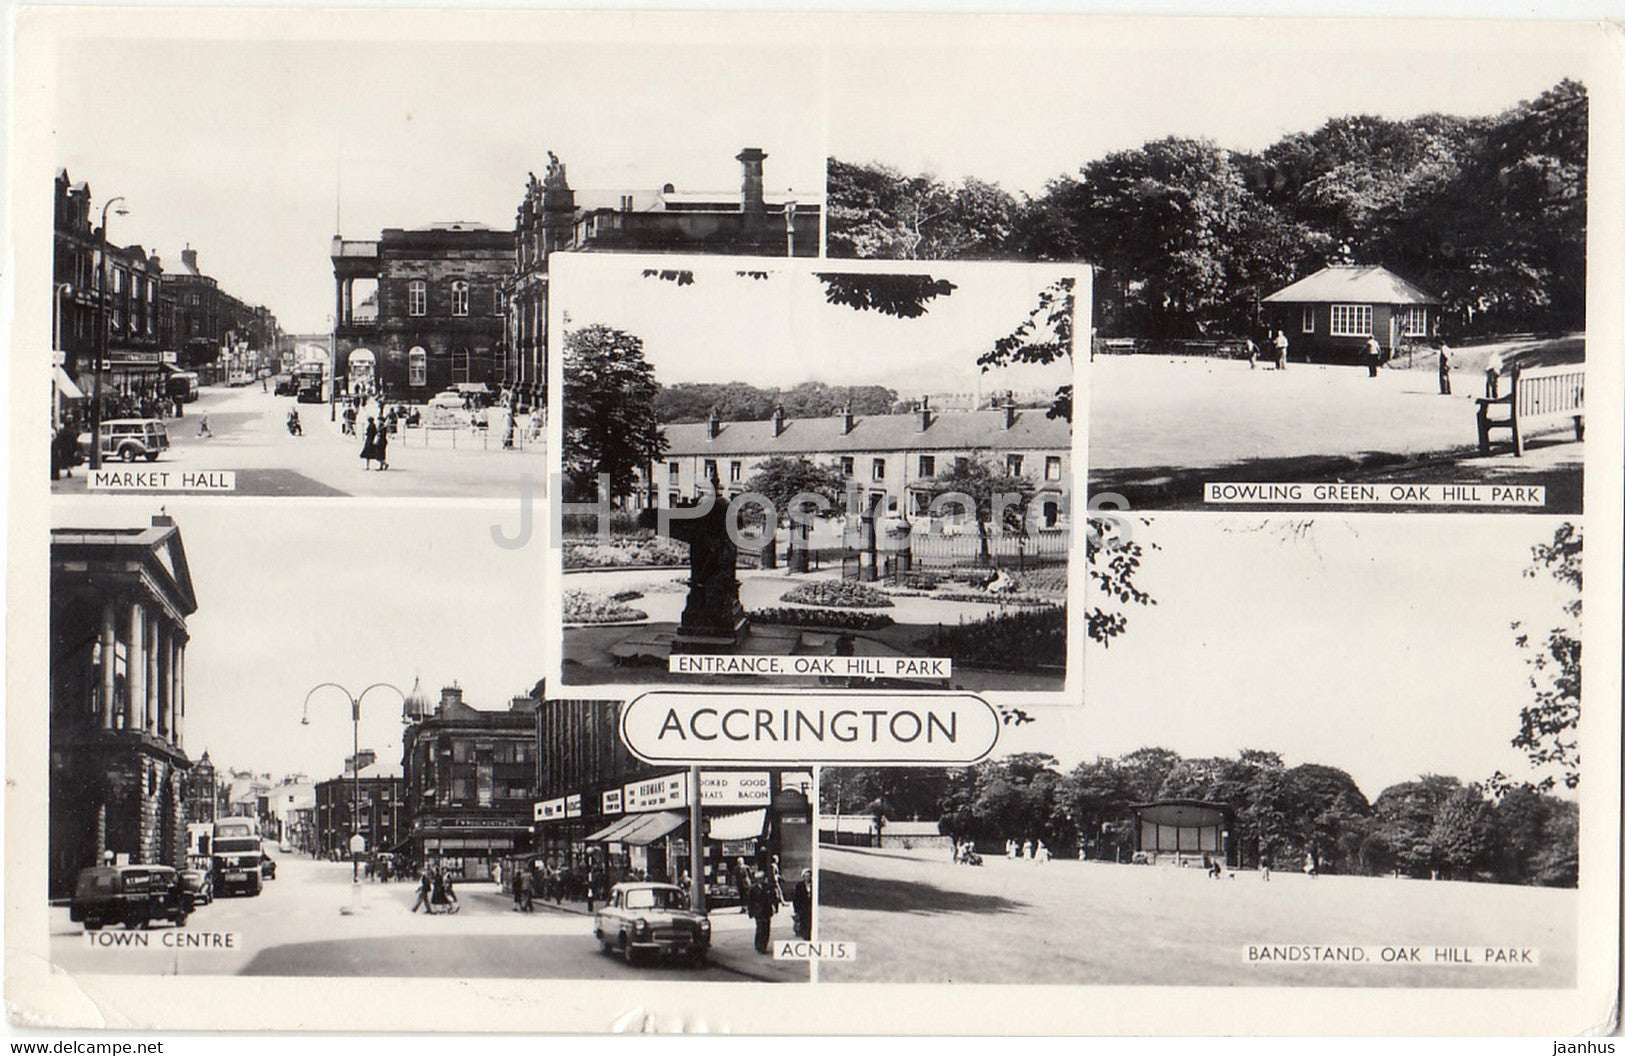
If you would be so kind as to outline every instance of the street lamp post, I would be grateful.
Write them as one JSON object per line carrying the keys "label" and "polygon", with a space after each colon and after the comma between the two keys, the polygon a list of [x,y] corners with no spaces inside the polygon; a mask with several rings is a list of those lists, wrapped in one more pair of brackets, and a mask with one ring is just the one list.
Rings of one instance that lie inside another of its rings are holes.
{"label": "street lamp post", "polygon": [[[91,445],[89,459],[90,470],[99,470],[101,466],[100,426],[101,422],[101,380],[108,349],[107,304],[109,297],[107,278],[107,260],[109,244],[107,236],[108,211],[114,204],[125,200],[122,195],[108,199],[102,208],[100,234],[100,259],[98,263],[99,288],[98,293],[98,338],[93,383],[93,392],[91,414]],[[128,215],[128,211],[122,208],[117,211],[117,215]]]}
{"label": "street lamp post", "polygon": [[351,705],[353,733],[352,775],[353,779],[353,796],[351,817],[352,884],[359,884],[359,855],[355,846],[355,839],[360,836],[359,819],[360,792],[359,763],[359,723],[361,702],[371,690],[385,688],[395,691],[405,702],[405,695],[398,687],[386,682],[373,683],[362,690],[359,694],[353,695],[344,687],[334,682],[324,682],[313,687],[306,695],[301,725],[309,725],[308,712],[309,699],[319,690],[330,687],[336,689],[344,695]]}

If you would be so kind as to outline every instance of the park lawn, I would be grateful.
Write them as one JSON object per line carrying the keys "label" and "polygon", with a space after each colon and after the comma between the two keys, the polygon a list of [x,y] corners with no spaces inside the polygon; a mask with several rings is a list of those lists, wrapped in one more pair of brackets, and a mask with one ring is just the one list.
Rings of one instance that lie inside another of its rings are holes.
{"label": "park lawn", "polygon": [[[820,981],[1196,985],[1463,987],[1567,987],[1575,985],[1577,891],[1495,885],[1277,873],[1267,884],[1253,871],[1210,880],[1202,870],[1086,862],[989,859],[982,868],[953,865],[946,850],[880,851],[822,846],[820,852],[818,939],[857,943],[856,961],[828,962],[820,967]],[[1397,945],[1475,947],[1538,946],[1539,965],[1518,967],[1406,965],[1248,964],[1248,944]]]}

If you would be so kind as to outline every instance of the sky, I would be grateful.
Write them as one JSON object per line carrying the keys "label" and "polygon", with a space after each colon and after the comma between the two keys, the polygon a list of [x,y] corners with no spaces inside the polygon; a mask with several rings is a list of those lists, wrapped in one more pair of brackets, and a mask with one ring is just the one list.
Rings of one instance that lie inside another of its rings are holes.
{"label": "sky", "polygon": [[111,225],[115,242],[142,244],[173,264],[187,243],[232,294],[269,306],[289,332],[322,332],[333,307],[330,237],[373,238],[381,230],[459,218],[510,230],[528,171],[544,171],[549,148],[561,156],[577,189],[735,190],[741,146],[764,148],[769,190],[821,193],[826,155],[960,177],[969,173],[1027,193],[1105,153],[1171,134],[1204,136],[1246,150],[1354,111],[1400,118],[1423,112],[1494,114],[1582,70],[1569,38],[1523,27],[1476,39],[1456,28],[1439,37],[1380,23],[1216,25],[1251,37],[1224,45],[1215,24],[1131,29],[1120,23],[1020,23],[983,17],[947,30],[846,14],[828,35],[763,21],[736,41],[645,14],[587,24],[565,16],[515,12],[447,17],[442,34],[415,38],[399,14],[380,24],[364,13],[275,12],[253,21],[187,12],[169,36],[150,15],[124,16],[132,35],[117,38],[105,12],[65,9],[52,13],[61,35],[44,161],[90,183],[95,205],[121,194],[130,213]]}
{"label": "sky", "polygon": [[[346,504],[342,517],[329,517],[279,501],[170,499],[164,503],[178,525],[194,583],[199,610],[187,620],[185,748],[194,759],[207,749],[216,766],[324,779],[339,774],[353,743],[348,698],[333,689],[320,690],[309,702],[310,726],[300,725],[306,696],[318,683],[333,681],[355,693],[380,680],[408,692],[418,677],[431,703],[454,680],[465,690],[465,702],[480,709],[506,709],[512,696],[528,693],[541,675],[541,543],[511,551],[492,544],[489,526],[515,524],[515,512],[498,507],[456,510],[427,505],[381,506]],[[400,764],[401,696],[383,688],[367,694],[362,704],[361,745],[397,772]],[[55,510],[57,527],[138,526],[149,524],[160,504],[147,500],[108,497]]]}
{"label": "sky", "polygon": [[63,49],[52,160],[91,186],[96,213],[110,195],[124,195],[130,214],[109,225],[115,243],[141,243],[175,267],[186,243],[198,250],[200,268],[242,299],[269,306],[289,332],[323,332],[334,304],[330,244],[337,225],[348,238],[376,238],[383,227],[416,227],[443,220],[470,220],[511,231],[530,171],[545,172],[549,149],[558,154],[577,190],[652,189],[672,182],[679,190],[739,192],[739,150],[750,145],[766,150],[766,188],[822,194],[824,161],[817,115],[821,66],[818,56],[788,46],[538,45],[523,43],[90,40]]}
{"label": "sky", "polygon": [[1060,276],[1054,268],[934,264],[927,273],[955,284],[953,292],[928,302],[925,315],[909,320],[827,303],[823,283],[809,272],[772,272],[765,281],[735,275],[730,268],[696,271],[697,282],[689,286],[643,277],[643,267],[604,256],[572,258],[556,278],[559,302],[572,329],[598,322],[630,332],[642,339],[645,357],[661,383],[740,381],[762,387],[789,387],[809,380],[838,385],[880,384],[895,389],[903,399],[923,393],[1040,389],[1047,392],[1071,381],[1071,364],[1003,369],[983,375],[974,361],[1023,322],[1037,304],[1039,293]]}
{"label": "sky", "polygon": [[[1558,519],[1515,515],[1226,516],[1165,514],[1131,527],[1146,552],[1138,584],[1156,599],[1155,607],[1128,607],[1128,631],[1104,649],[1090,643],[1085,662],[1085,703],[1064,737],[1048,731],[1048,749],[1067,763],[1159,745],[1189,756],[1234,756],[1242,747],[1278,751],[1290,765],[1318,763],[1346,769],[1370,799],[1388,786],[1429,772],[1482,781],[1499,769],[1520,777],[1528,774],[1522,753],[1510,747],[1521,708],[1531,700],[1524,652],[1516,647],[1511,622],[1521,620],[1538,636],[1559,623],[1563,592],[1547,577],[1524,578],[1534,544],[1551,541]],[[1300,534],[1291,526],[1312,521]]]}

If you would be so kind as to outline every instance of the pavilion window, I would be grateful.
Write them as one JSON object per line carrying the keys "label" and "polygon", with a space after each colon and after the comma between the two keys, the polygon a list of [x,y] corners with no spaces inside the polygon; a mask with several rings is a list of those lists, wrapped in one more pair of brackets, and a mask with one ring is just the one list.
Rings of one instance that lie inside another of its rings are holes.
{"label": "pavilion window", "polygon": [[1363,337],[1372,335],[1372,307],[1368,305],[1335,304],[1330,306],[1330,335],[1335,337],[1340,336]]}

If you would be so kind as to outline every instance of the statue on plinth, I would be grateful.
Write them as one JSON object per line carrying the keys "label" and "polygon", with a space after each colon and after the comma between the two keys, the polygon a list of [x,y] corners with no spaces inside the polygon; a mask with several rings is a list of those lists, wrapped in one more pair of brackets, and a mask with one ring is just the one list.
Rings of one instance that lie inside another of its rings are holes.
{"label": "statue on plinth", "polygon": [[[703,652],[732,649],[741,644],[748,630],[748,621],[739,599],[739,582],[736,575],[738,549],[728,530],[728,502],[722,492],[718,478],[712,476],[709,508],[697,515],[670,519],[668,529],[672,538],[688,545],[690,572],[687,597],[672,652]],[[697,509],[707,504],[704,495],[689,502],[677,504],[673,509],[686,510]]]}

